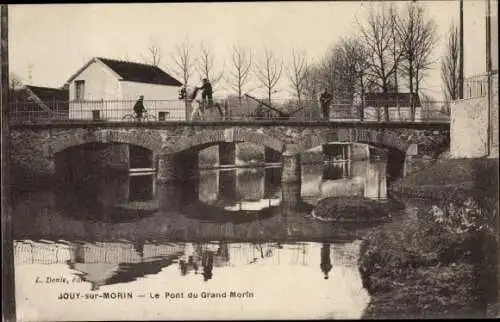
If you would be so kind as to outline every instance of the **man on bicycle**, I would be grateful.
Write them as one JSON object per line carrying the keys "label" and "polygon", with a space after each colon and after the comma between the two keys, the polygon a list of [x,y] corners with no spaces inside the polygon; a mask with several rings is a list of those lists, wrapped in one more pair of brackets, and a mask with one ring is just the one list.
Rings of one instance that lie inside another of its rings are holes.
{"label": "man on bicycle", "polygon": [[[213,92],[212,87],[208,79],[204,78],[203,81],[201,88],[203,90],[202,95],[202,100],[206,108],[210,108],[211,107],[213,102],[213,98],[212,96]],[[208,105],[207,106],[206,101],[208,101]]]}
{"label": "man on bicycle", "polygon": [[140,119],[142,118],[145,111],[145,106],[144,108],[143,101],[144,97],[142,94],[136,102],[133,108],[137,118]]}

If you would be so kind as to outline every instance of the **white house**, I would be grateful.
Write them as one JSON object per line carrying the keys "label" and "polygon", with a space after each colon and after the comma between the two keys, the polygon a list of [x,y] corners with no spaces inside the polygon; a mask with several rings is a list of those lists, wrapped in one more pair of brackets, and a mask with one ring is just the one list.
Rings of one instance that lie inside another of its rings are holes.
{"label": "white house", "polygon": [[133,113],[133,107],[139,96],[144,95],[144,105],[148,113],[160,120],[184,120],[186,116],[185,104],[178,99],[181,83],[161,69],[152,65],[122,61],[98,57],[94,57],[74,74],[66,83],[69,87],[69,119],[86,119],[120,121],[128,114]]}

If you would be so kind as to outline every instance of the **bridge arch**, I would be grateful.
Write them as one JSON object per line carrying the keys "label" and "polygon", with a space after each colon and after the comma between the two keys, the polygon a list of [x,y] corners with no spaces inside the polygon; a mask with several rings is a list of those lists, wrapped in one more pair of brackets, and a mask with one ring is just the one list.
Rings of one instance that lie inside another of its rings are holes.
{"label": "bridge arch", "polygon": [[153,132],[137,131],[127,131],[100,129],[101,130],[83,131],[73,131],[66,133],[62,133],[58,135],[49,142],[48,153],[50,156],[54,156],[58,153],[67,149],[68,148],[90,143],[119,143],[133,145],[150,150],[154,153],[157,153],[161,148],[161,138]]}
{"label": "bridge arch", "polygon": [[318,146],[332,142],[344,142],[361,143],[370,145],[381,148],[387,148],[390,150],[396,150],[405,155],[411,144],[401,138],[395,133],[391,131],[387,131],[371,129],[362,129],[354,128],[352,129],[334,129],[324,130],[316,132],[312,132],[304,136],[298,143],[295,150],[296,153],[301,153]]}
{"label": "bridge arch", "polygon": [[168,154],[189,151],[199,151],[209,146],[224,142],[247,142],[266,147],[279,152],[283,152],[286,146],[285,142],[277,138],[262,131],[240,128],[236,128],[207,129],[206,131],[199,133],[194,133],[194,135],[181,137],[175,144],[170,145],[162,150],[161,153]]}

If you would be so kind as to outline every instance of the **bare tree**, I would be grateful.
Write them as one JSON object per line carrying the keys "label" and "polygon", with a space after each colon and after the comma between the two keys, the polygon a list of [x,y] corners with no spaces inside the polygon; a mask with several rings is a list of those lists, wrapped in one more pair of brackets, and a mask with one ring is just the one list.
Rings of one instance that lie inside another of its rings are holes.
{"label": "bare tree", "polygon": [[[400,69],[399,65],[401,57],[400,52],[401,54],[401,49],[400,38],[398,34],[398,19],[399,21],[398,11],[394,3],[391,3],[389,7],[389,12],[391,19],[391,28],[392,50],[392,57],[395,65],[394,76],[392,84],[394,93],[399,93],[399,82],[398,73]],[[399,95],[396,95],[396,102],[398,117],[401,118],[401,112],[400,105],[398,99]]]}
{"label": "bare tree", "polygon": [[359,38],[354,36],[350,36],[341,39],[337,44],[336,69],[339,76],[338,79],[339,85],[342,89],[341,94],[342,101],[351,105],[353,105],[357,96],[359,99],[360,116],[362,117],[364,113],[364,98],[367,86],[370,80],[367,77],[366,73],[368,66],[368,62],[366,58],[366,49]]}
{"label": "bare tree", "polygon": [[241,102],[243,94],[243,90],[246,84],[248,83],[252,64],[253,55],[251,51],[247,50],[242,47],[233,46],[232,57],[232,68],[228,82],[233,89],[238,93],[238,99],[241,106]]}
{"label": "bare tree", "polygon": [[455,100],[459,98],[459,86],[460,82],[459,67],[459,55],[460,47],[459,49],[458,28],[453,24],[450,28],[448,41],[445,53],[441,60],[441,78],[444,85],[444,89],[443,89],[446,100]]}
{"label": "bare tree", "polygon": [[130,62],[131,60],[129,56],[128,52],[124,54],[121,58],[122,61]]}
{"label": "bare tree", "polygon": [[289,79],[298,101],[299,105],[301,104],[301,100],[304,93],[306,82],[307,73],[307,69],[306,56],[304,51],[296,52],[294,48],[292,51],[292,59],[291,72],[289,75]]}
{"label": "bare tree", "polygon": [[158,67],[159,67],[160,64],[162,59],[162,55],[161,50],[157,45],[153,44],[151,44],[148,49],[148,55],[149,56],[145,57],[141,55],[143,61],[148,64]]}
{"label": "bare tree", "polygon": [[16,90],[23,86],[23,82],[21,78],[17,75],[13,73],[10,73],[9,76],[9,88],[12,90]]}
{"label": "bare tree", "polygon": [[202,43],[200,47],[201,48],[200,55],[198,61],[198,70],[200,75],[204,78],[208,79],[212,85],[214,92],[218,82],[222,79],[224,73],[224,69],[223,67],[219,73],[214,72],[215,67],[214,66],[215,58],[213,53],[210,47],[208,47]]}
{"label": "bare tree", "polygon": [[388,105],[391,80],[396,70],[401,53],[398,50],[394,56],[394,44],[392,34],[393,19],[391,16],[391,11],[387,9],[385,5],[383,4],[379,6],[370,6],[367,19],[367,26],[363,26],[358,22],[361,32],[362,40],[367,47],[367,64],[368,62],[367,74],[371,77],[373,81],[381,90],[385,98],[384,110],[385,120],[389,121],[389,112]]}
{"label": "bare tree", "polygon": [[312,64],[307,66],[305,73],[303,94],[306,98],[312,100],[317,100],[319,91],[321,86],[320,77],[320,72],[318,64]]}
{"label": "bare tree", "polygon": [[432,18],[420,26],[422,27],[418,29],[419,37],[419,41],[417,46],[417,50],[415,70],[415,92],[418,94],[420,90],[420,86],[424,76],[426,75],[426,71],[432,68],[432,65],[438,61],[433,56],[434,50],[436,46],[438,38],[437,37],[436,26],[435,22]]}
{"label": "bare tree", "polygon": [[408,4],[404,12],[404,16],[398,19],[397,27],[400,40],[402,59],[401,65],[403,73],[408,79],[410,94],[410,107],[412,120],[414,120],[415,114],[415,110],[414,93],[418,94],[420,84],[426,70],[428,70],[433,62],[432,53],[436,43],[436,26],[433,19],[426,20],[424,8],[416,4]]}
{"label": "bare tree", "polygon": [[182,81],[185,86],[187,86],[190,78],[191,78],[193,69],[195,65],[196,61],[192,54],[193,47],[189,40],[185,39],[180,45],[176,46],[175,53],[170,55],[173,62],[174,69],[173,71]]}
{"label": "bare tree", "polygon": [[259,63],[256,70],[256,76],[261,85],[266,89],[269,102],[271,102],[272,95],[274,92],[281,78],[283,69],[283,65],[282,61],[275,57],[275,56],[271,51],[266,48],[264,52],[264,57]]}
{"label": "bare tree", "polygon": [[337,86],[336,87],[337,80],[336,61],[335,57],[336,57],[336,47],[331,47],[319,65],[319,71],[320,83],[322,87],[327,89],[331,93],[335,94]]}
{"label": "bare tree", "polygon": [[364,80],[362,79],[367,68],[367,61],[365,57],[365,50],[360,40],[352,36],[343,38],[336,44],[336,69],[339,76],[338,78],[342,88],[342,99],[352,103],[359,90],[364,91]]}

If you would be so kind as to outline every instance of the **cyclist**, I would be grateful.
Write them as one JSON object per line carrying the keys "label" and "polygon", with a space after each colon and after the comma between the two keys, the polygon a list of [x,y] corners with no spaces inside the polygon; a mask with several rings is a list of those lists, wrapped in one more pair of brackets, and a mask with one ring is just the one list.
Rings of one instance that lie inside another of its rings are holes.
{"label": "cyclist", "polygon": [[144,108],[143,102],[144,96],[142,95],[141,94],[139,98],[136,102],[133,108],[137,118],[140,119],[142,118],[145,111],[145,106]]}

